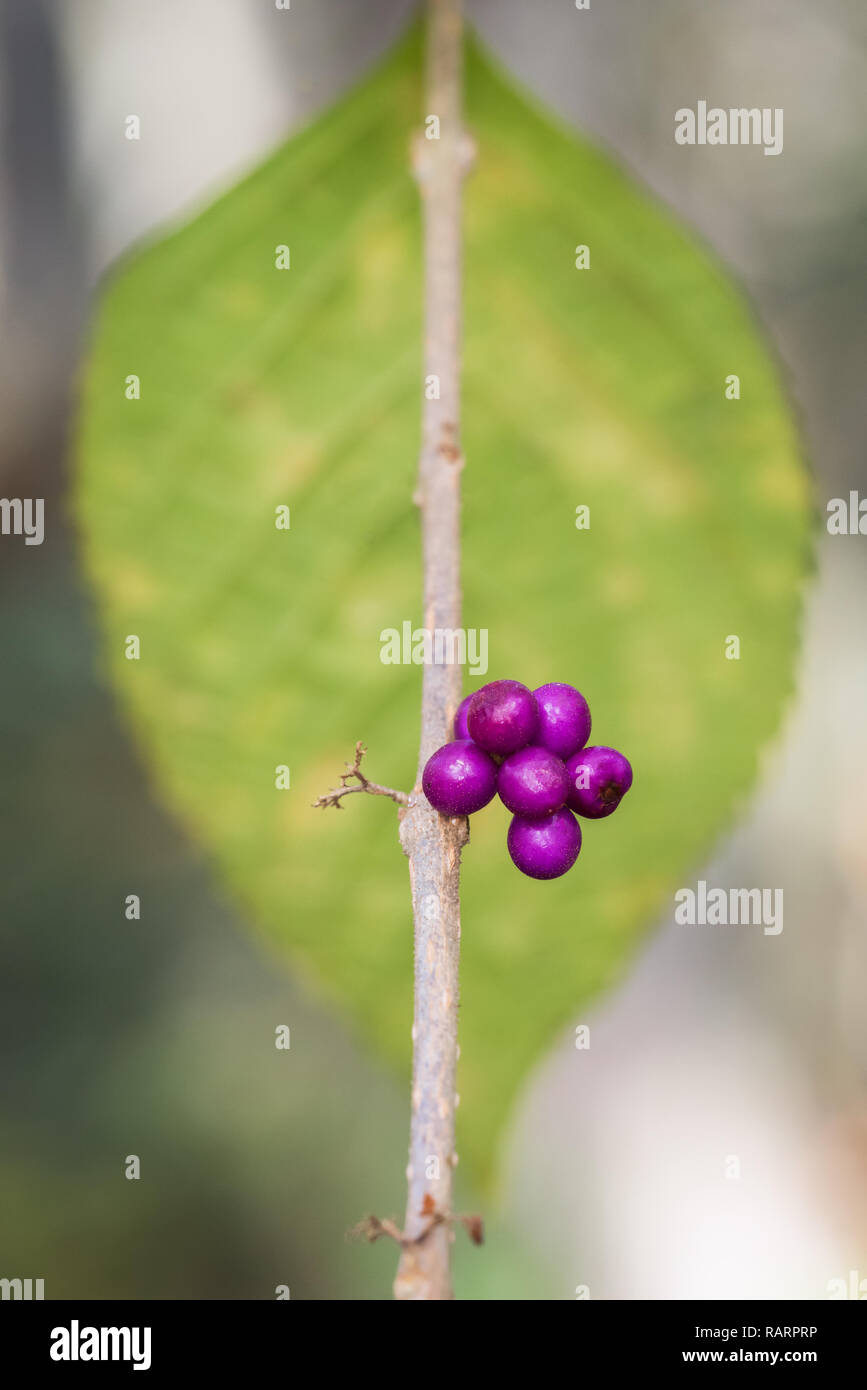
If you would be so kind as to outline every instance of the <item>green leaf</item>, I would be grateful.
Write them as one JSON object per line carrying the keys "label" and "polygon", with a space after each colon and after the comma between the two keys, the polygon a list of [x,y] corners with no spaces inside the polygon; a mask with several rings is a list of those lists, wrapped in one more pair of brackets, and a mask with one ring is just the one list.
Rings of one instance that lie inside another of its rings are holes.
{"label": "green leaf", "polygon": [[[354,797],[340,813],[310,809],[363,738],[375,780],[409,788],[415,775],[421,668],[381,664],[380,631],[421,622],[419,537],[413,495],[422,390],[420,224],[407,150],[422,117],[420,38],[415,30],[376,74],[194,221],[121,266],[101,302],[85,384],[76,501],[88,571],[99,597],[109,662],[160,790],[194,833],[253,922],[314,988],[348,1010],[366,1039],[406,1073],[410,1060],[412,934],[407,876],[391,802]],[[469,42],[466,117],[479,151],[466,191],[465,507],[463,524],[465,624],[490,632],[490,678],[575,682],[591,700],[595,740],[620,746],[635,764],[635,787],[611,821],[587,825],[577,869],[556,883],[532,883],[513,870],[504,847],[508,816],[498,802],[476,818],[464,858],[459,1149],[479,1174],[492,1171],[495,1137],[533,1060],[621,974],[644,930],[689,880],[747,792],[791,686],[812,521],[807,480],[777,371],[741,297],[706,250],[604,156],[539,113]],[[275,507],[291,506],[291,531],[275,529]],[[124,398],[127,375],[141,377],[141,400]],[[141,637],[140,661],[123,656],[128,634]],[[291,767],[291,790],[275,789],[277,765]],[[740,376],[741,399],[725,399],[725,377]],[[275,269],[277,245],[290,246],[291,270]],[[591,268],[575,269],[576,245],[590,246]],[[725,659],[728,635],[740,636],[740,660]],[[590,530],[575,527],[578,505],[590,506]]]}

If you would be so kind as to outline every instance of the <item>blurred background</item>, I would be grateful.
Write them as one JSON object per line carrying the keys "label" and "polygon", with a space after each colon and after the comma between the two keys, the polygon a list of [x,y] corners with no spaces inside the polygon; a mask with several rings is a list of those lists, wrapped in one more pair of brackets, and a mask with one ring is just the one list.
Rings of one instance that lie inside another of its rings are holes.
{"label": "blurred background", "polygon": [[[252,941],[179,829],[156,802],[100,669],[93,614],[65,517],[70,409],[91,299],[106,268],[146,231],[205,202],[360,75],[402,30],[412,6],[390,0],[292,0],[291,28],[269,0],[0,0],[0,492],[48,499],[45,545],[0,547],[2,970],[0,977],[0,1276],[44,1277],[47,1297],[272,1298],[279,1283],[310,1299],[389,1297],[394,1251],[346,1243],[343,1233],[366,1211],[400,1211],[407,1122],[405,1088]],[[827,1297],[829,1279],[867,1278],[867,919],[867,630],[867,541],[822,533],[793,705],[745,816],[698,875],[715,884],[784,886],[786,927],[781,937],[679,930],[667,915],[619,989],[578,1020],[593,1026],[592,1052],[575,1051],[572,1027],[527,1083],[509,1137],[505,1179],[487,1253],[457,1247],[457,1292],[464,1297],[571,1298],[585,1285],[593,1298]],[[779,355],[799,412],[820,502],[867,486],[861,427],[867,324],[867,14],[854,0],[656,0],[616,0],[579,15],[567,0],[474,0],[468,12],[487,44],[545,103],[607,147],[712,245],[747,289]],[[724,148],[711,161],[671,139],[672,111],[717,91],[742,104],[785,108],[785,151],[778,176]],[[293,1021],[292,1087],[279,1054],[261,1067],[262,1013]],[[117,913],[127,893],[156,897],[162,906],[131,931]],[[132,110],[164,137],[131,146],[117,134]],[[123,1158],[143,1154],[153,1183],[124,1181]],[[726,1178],[728,1155],[739,1156],[741,1178]]]}

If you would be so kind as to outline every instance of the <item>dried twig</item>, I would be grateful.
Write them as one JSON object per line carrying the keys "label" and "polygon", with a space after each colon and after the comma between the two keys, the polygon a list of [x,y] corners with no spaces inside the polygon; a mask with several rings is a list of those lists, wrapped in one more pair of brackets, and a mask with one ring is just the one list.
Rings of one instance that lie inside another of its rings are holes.
{"label": "dried twig", "polygon": [[400,1229],[394,1220],[370,1215],[363,1219],[349,1234],[351,1238],[358,1238],[373,1243],[382,1238],[391,1239],[403,1250],[413,1247],[417,1248],[423,1245],[434,1231],[443,1226],[452,1226],[457,1223],[463,1226],[474,1244],[481,1245],[484,1239],[483,1221],[478,1215],[461,1214],[456,1216],[439,1211],[433,1204],[433,1198],[427,1197],[419,1215],[424,1223],[417,1234],[410,1236]]}
{"label": "dried twig", "polygon": [[[341,787],[332,789],[318,798],[312,805],[317,808],[331,806],[342,810],[342,798],[350,794],[361,792],[388,797],[404,808],[409,805],[409,798],[406,793],[374,783],[361,771],[361,761],[368,749],[358,740],[355,751],[355,760],[353,764],[345,763],[346,771],[340,775]],[[350,779],[356,779],[356,785],[348,785]]]}

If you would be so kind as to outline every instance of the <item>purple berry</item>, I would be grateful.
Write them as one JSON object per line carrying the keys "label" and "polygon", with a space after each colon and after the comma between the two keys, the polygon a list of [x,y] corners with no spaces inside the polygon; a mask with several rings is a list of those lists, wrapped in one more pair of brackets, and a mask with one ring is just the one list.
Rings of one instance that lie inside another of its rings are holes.
{"label": "purple berry", "polygon": [[546,748],[531,745],[512,754],[501,764],[498,780],[498,791],[501,799],[508,809],[520,816],[538,817],[550,814],[564,805],[570,788],[569,780],[564,763]]}
{"label": "purple berry", "polygon": [[479,810],[493,799],[497,786],[497,767],[490,756],[470,740],[458,740],[443,746],[430,757],[424,769],[422,781],[424,793],[433,808],[447,816],[469,815]]}
{"label": "purple berry", "polygon": [[546,816],[536,819],[515,815],[510,824],[507,839],[508,851],[516,867],[525,874],[536,879],[554,879],[564,874],[572,867],[580,852],[582,836],[580,826],[570,811],[565,807]]}
{"label": "purple berry", "polygon": [[467,717],[469,704],[473,697],[472,695],[468,695],[461,702],[454,716],[453,727],[454,738],[460,740],[466,740],[470,737],[467,725]]}
{"label": "purple berry", "polygon": [[535,742],[551,751],[564,760],[583,748],[590,736],[591,724],[590,710],[585,698],[578,690],[567,684],[554,682],[542,686],[533,692],[539,711],[539,728]]}
{"label": "purple berry", "polygon": [[538,726],[538,710],[532,692],[521,683],[511,680],[502,680],[489,683],[471,697],[467,720],[469,737],[489,753],[505,756],[518,750],[532,741]]}
{"label": "purple berry", "polygon": [[585,748],[568,759],[566,766],[570,787],[567,803],[572,810],[585,817],[594,819],[608,816],[616,809],[622,798],[632,785],[633,775],[630,763],[621,753],[611,747],[594,746]]}

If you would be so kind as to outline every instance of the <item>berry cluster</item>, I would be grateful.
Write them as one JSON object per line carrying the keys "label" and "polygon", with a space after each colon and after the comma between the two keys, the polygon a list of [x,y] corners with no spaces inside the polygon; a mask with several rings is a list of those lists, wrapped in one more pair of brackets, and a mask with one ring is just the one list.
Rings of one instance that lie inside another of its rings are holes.
{"label": "berry cluster", "polygon": [[529,877],[553,880],[569,870],[579,855],[583,835],[574,814],[595,820],[612,814],[634,779],[629,761],[615,749],[603,746],[586,747],[592,725],[588,704],[577,688],[561,683],[545,684],[533,692],[516,680],[499,680],[488,684],[461,702],[454,719],[455,740],[437,750],[429,759],[423,772],[423,791],[434,809],[447,816],[470,815],[487,805],[496,794],[513,814],[507,837],[508,850],[515,866]]}

